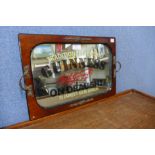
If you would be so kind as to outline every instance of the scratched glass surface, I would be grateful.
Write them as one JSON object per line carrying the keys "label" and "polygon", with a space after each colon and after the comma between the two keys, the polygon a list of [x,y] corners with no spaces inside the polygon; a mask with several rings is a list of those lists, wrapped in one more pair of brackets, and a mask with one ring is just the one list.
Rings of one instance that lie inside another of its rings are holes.
{"label": "scratched glass surface", "polygon": [[106,93],[111,90],[112,84],[112,55],[110,49],[106,45],[102,44],[41,44],[37,46],[32,50],[31,59],[31,66],[33,77],[33,81],[36,99],[38,104],[42,107],[46,108],[50,108],[64,104],[72,103],[76,101],[82,104],[89,101],[93,99],[93,97],[102,94]]}

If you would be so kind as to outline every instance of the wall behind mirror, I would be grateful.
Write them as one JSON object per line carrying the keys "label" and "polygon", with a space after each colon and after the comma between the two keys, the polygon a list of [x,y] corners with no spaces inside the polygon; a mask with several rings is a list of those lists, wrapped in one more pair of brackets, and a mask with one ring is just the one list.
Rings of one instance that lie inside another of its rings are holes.
{"label": "wall behind mirror", "polygon": [[155,75],[155,70],[153,66],[155,66],[155,51],[154,53],[155,45],[155,27],[0,27],[0,89],[0,127],[2,127],[17,123],[24,121],[29,120],[27,105],[25,95],[25,93],[20,90],[18,83],[19,79],[22,74],[22,70],[18,42],[18,33],[49,34],[72,35],[104,36],[112,36],[116,37],[116,44],[117,48],[116,51],[117,59],[122,63],[122,67],[121,71],[117,75],[117,80],[116,84],[117,92],[124,91],[122,90],[133,88],[140,90],[155,96],[155,81],[154,83]]}

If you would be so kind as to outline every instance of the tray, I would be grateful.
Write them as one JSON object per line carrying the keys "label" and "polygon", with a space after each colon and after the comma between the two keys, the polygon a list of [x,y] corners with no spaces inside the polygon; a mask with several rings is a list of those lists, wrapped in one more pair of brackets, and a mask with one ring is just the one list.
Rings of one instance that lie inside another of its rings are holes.
{"label": "tray", "polygon": [[139,91],[135,90],[131,89],[133,90],[128,90],[106,99],[101,100],[85,105],[69,110],[49,116],[36,120],[22,123],[8,127],[9,128],[52,128],[63,129],[61,128],[70,129],[72,128],[77,129],[87,129],[94,128],[92,129],[113,128],[136,128],[134,129],[141,128],[155,128],[155,97],[153,97]]}

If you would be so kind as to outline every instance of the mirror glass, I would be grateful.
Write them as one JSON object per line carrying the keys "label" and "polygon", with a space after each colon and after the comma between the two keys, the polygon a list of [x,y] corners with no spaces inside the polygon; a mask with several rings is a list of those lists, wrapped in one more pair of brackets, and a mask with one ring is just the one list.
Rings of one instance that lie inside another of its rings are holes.
{"label": "mirror glass", "polygon": [[50,108],[64,104],[72,103],[72,102],[81,100],[84,101],[100,94],[104,94],[111,90],[112,84],[112,55],[110,49],[106,45],[102,44],[40,44],[33,49],[31,55],[31,66],[33,77],[33,81],[35,94],[38,104],[42,107],[46,108]]}

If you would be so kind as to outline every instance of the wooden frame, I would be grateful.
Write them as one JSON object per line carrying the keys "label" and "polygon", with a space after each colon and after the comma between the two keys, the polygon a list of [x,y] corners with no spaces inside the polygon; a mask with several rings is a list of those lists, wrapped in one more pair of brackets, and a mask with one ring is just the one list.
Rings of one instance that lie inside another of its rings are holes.
{"label": "wooden frame", "polygon": [[[37,103],[34,93],[33,80],[31,68],[31,52],[34,47],[40,44],[47,43],[76,43],[85,44],[83,43],[91,44],[95,43],[106,44],[111,50],[113,59],[112,60],[112,90],[109,92],[105,94],[94,97],[93,98],[92,100],[84,104],[88,104],[91,102],[105,98],[114,95],[116,92],[116,58],[115,54],[116,46],[116,39],[113,37],[99,37],[79,36],[67,36],[53,35],[33,34],[19,34],[19,42],[21,54],[21,56],[23,71],[25,74],[25,68],[28,68],[28,73],[24,78],[24,82],[28,89],[29,87],[31,91],[27,91],[26,94],[28,104],[30,119],[32,120],[37,119],[42,117],[69,109],[74,108],[74,106],[70,106],[71,104],[73,105],[73,103],[63,105],[50,109],[45,109],[39,106]],[[74,104],[75,106],[79,106],[78,102],[77,104]]]}

